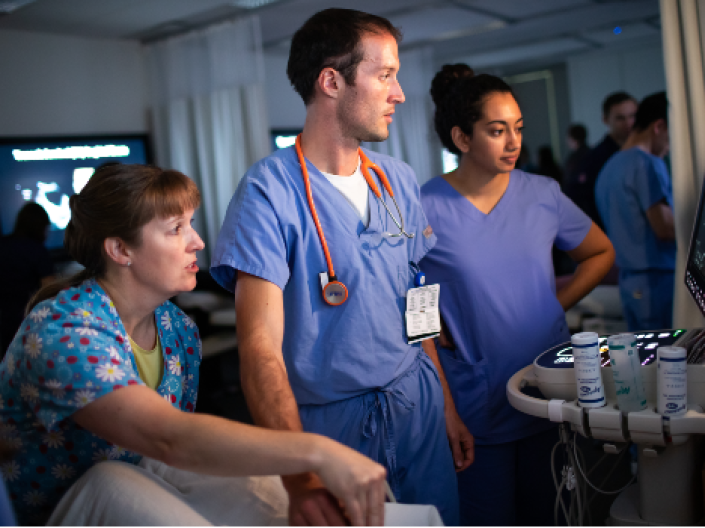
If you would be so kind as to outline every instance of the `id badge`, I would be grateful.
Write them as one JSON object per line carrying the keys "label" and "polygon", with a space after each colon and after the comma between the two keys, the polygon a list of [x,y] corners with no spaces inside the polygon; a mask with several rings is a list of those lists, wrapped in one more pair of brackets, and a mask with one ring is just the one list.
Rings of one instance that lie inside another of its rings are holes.
{"label": "id badge", "polygon": [[412,288],[407,291],[405,316],[406,322],[407,342],[411,344],[440,335],[441,328],[440,321],[439,300],[440,284],[433,284],[427,286]]}

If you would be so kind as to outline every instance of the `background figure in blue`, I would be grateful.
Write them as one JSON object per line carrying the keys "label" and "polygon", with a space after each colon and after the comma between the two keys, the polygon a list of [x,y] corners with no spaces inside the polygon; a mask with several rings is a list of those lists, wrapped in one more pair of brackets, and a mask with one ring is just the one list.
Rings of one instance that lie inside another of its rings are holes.
{"label": "background figure in blue", "polygon": [[[564,312],[595,287],[613,263],[614,251],[603,232],[560,191],[557,181],[514,169],[522,143],[523,116],[509,86],[497,76],[475,75],[467,65],[445,65],[433,80],[431,91],[436,106],[435,125],[443,146],[460,157],[458,169],[427,182],[421,190],[423,208],[439,241],[420,264],[430,282],[441,282],[440,307],[445,329],[437,345],[429,339],[423,345],[436,364],[446,393],[446,415],[449,431],[468,429],[475,437],[475,462],[458,476],[461,525],[553,525],[555,493],[550,468],[551,449],[558,440],[556,424],[521,413],[510,406],[506,396],[506,383],[513,374],[530,363],[547,348],[570,339]],[[557,292],[550,252],[554,244],[579,263],[571,281]]]}
{"label": "background figure in blue", "polygon": [[667,119],[668,104],[665,92],[659,92],[644,99],[639,105],[633,130],[621,151],[609,160],[599,175],[596,186],[597,205],[606,227],[606,231],[616,250],[620,292],[625,317],[630,331],[670,328],[672,319],[674,276],[676,250],[671,181],[663,158],[669,150],[669,135]]}
{"label": "background figure in blue", "polygon": [[44,245],[50,225],[50,219],[43,207],[35,202],[29,202],[23,206],[17,216],[13,233],[0,239],[0,271],[0,359],[2,358],[25,317],[25,309],[32,295],[53,280],[53,264],[50,254]]}
{"label": "background figure in blue", "polygon": [[[397,79],[399,31],[383,18],[348,9],[328,9],[315,14],[294,34],[286,73],[306,105],[306,122],[300,139],[301,163],[295,147],[279,151],[255,164],[243,178],[229,207],[218,240],[211,271],[216,281],[234,293],[243,388],[255,423],[276,429],[313,432],[334,438],[385,465],[390,485],[399,502],[436,505],[446,524],[457,524],[458,508],[453,462],[446,435],[442,389],[434,366],[419,344],[407,345],[404,319],[406,291],[413,286],[414,268],[436,241],[421,208],[415,175],[408,166],[387,156],[364,152],[387,176],[407,230],[414,238],[392,235],[400,232],[381,203],[382,199],[396,216],[398,210],[373,171],[370,176],[385,194],[376,199],[361,172],[360,142],[386,140],[395,106],[405,100]],[[343,524],[345,520],[339,506],[311,474],[283,479],[290,498],[290,521],[295,524]],[[312,195],[338,280],[345,284],[350,295],[343,305],[331,306],[323,299],[321,276],[331,275],[312,214],[302,171],[306,166]],[[458,461],[461,467],[470,463],[473,444],[467,444]]]}
{"label": "background figure in blue", "polygon": [[620,149],[627,139],[633,126],[637,107],[637,100],[627,93],[620,91],[608,95],[602,103],[602,120],[609,127],[609,131],[599,143],[588,153],[578,176],[564,190],[565,194],[579,206],[600,228],[604,229],[595,201],[595,182],[600,171],[606,162]]}

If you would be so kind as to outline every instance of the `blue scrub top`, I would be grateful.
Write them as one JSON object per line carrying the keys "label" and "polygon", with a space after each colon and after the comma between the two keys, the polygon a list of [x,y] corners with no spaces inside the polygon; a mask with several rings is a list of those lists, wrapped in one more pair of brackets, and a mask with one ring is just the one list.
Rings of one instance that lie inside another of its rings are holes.
{"label": "blue scrub top", "polygon": [[673,203],[671,180],[665,164],[660,158],[635,147],[617,153],[606,163],[598,177],[595,191],[598,210],[604,222],[607,235],[613,242],[616,254],[616,264],[621,270],[640,271],[650,269],[675,270],[676,246],[675,241],[662,241],[657,238],[646,217],[646,211],[660,201],[665,200],[672,209]]}
{"label": "blue scrub top", "polygon": [[[404,319],[406,290],[413,286],[414,271],[409,261],[417,263],[433,247],[435,240],[421,207],[419,188],[412,168],[387,156],[365,151],[370,160],[380,166],[387,176],[404,218],[406,232],[415,233],[414,239],[386,237],[385,232],[398,233],[398,228],[370,190],[370,225],[366,228],[344,197],[311,163],[307,161],[314,201],[338,279],[346,285],[349,295],[345,304],[336,307],[330,306],[323,300],[319,274],[327,271],[325,258],[308,203],[302,173],[294,147],[279,151],[258,162],[247,172],[230,203],[216,246],[211,272],[217,282],[230,291],[234,291],[238,269],[278,285],[283,290],[285,321],[283,352],[289,379],[298,404],[323,404],[356,396],[386,385],[412,366],[421,345],[407,345]],[[396,215],[396,207],[378,182],[391,211]]]}
{"label": "blue scrub top", "polygon": [[442,177],[432,179],[422,187],[422,204],[438,240],[436,245],[420,263],[429,283],[441,283],[440,306],[443,318],[456,345],[455,351],[438,347],[439,356],[459,413],[478,444],[493,444],[517,440],[552,426],[550,422],[521,413],[510,406],[506,396],[506,383],[513,374],[530,363],[547,348],[570,338],[563,310],[556,297],[555,280],[551,251],[554,244],[561,250],[573,250],[583,241],[592,224],[590,218],[562,193],[554,180],[514,169],[505,193],[490,214],[484,214],[458,192]]}

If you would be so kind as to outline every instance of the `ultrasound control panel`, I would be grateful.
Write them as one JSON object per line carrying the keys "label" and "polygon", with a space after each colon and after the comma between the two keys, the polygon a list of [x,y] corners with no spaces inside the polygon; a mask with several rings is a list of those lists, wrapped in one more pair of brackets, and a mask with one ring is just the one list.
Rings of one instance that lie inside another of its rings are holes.
{"label": "ultrasound control panel", "polygon": [[[671,346],[682,339],[687,331],[683,329],[668,329],[670,330],[651,331],[634,334],[637,340],[637,347],[642,365],[648,365],[656,361],[656,348],[663,346]],[[547,368],[573,368],[573,360],[572,347],[570,341],[549,349],[536,359],[536,365]],[[607,343],[608,335],[599,337],[602,367],[609,365],[609,357]]]}

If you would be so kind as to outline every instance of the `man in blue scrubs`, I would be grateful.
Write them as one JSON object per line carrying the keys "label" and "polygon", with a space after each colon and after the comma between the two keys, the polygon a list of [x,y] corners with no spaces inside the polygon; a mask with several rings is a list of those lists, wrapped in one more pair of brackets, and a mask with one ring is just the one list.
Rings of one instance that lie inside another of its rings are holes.
{"label": "man in blue scrubs", "polygon": [[623,148],[608,161],[598,176],[596,187],[597,207],[616,252],[616,262],[620,271],[619,283],[621,300],[628,327],[630,331],[671,328],[676,250],[671,181],[663,159],[669,148],[669,136],[667,120],[668,105],[665,92],[660,92],[645,98],[638,107],[634,128]]}
{"label": "man in blue scrubs", "polygon": [[[283,149],[255,164],[246,174],[230,204],[219,238],[211,271],[217,281],[235,294],[242,381],[250,411],[258,425],[285,430],[304,430],[329,436],[385,464],[391,489],[399,502],[437,505],[446,524],[458,523],[458,503],[453,461],[446,436],[443,395],[436,370],[419,345],[408,345],[404,319],[406,291],[413,286],[415,266],[436,242],[422,210],[415,175],[407,165],[371,151],[364,154],[385,172],[404,221],[404,229],[415,237],[397,236],[399,229],[362,176],[358,148],[362,141],[385,141],[396,105],[405,99],[396,77],[399,66],[397,44],[401,34],[386,19],[352,10],[330,9],[315,14],[293,36],[287,74],[306,105],[307,113],[301,143],[313,200],[337,278],[348,290],[347,302],[331,307],[323,298],[321,273],[329,272],[321,238],[314,221],[296,148]],[[283,479],[290,498],[291,524],[343,524],[343,512],[315,476],[308,474]],[[396,206],[374,172],[370,171],[389,209],[397,214]],[[470,448],[460,466],[471,460]]]}

